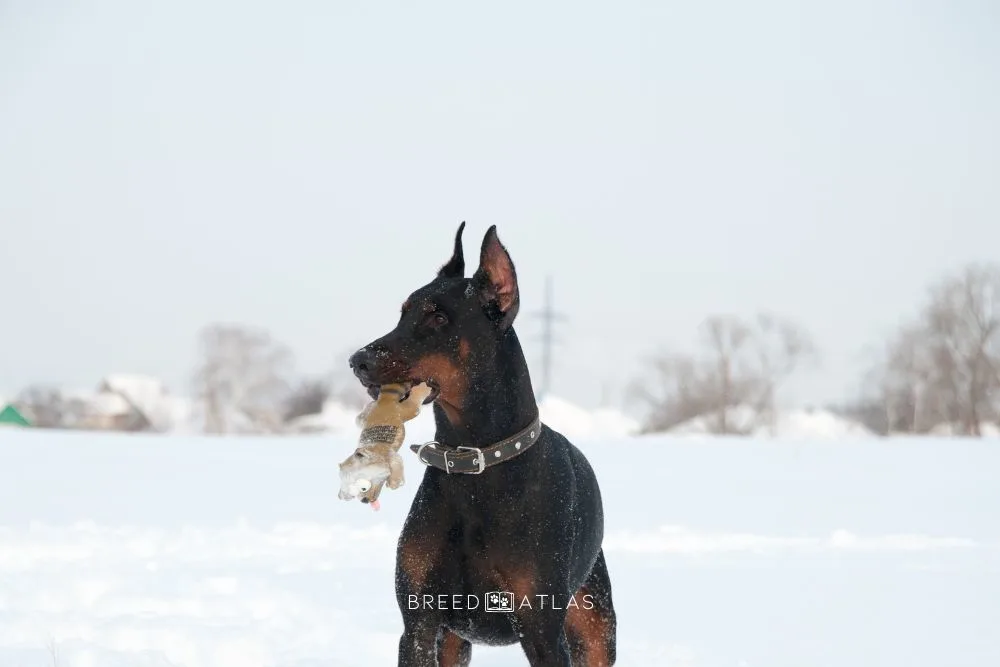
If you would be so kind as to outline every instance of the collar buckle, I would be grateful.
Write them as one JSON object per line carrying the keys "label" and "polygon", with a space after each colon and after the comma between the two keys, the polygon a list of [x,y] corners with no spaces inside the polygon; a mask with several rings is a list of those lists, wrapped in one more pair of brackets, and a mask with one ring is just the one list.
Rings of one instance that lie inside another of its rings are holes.
{"label": "collar buckle", "polygon": [[485,457],[481,449],[476,447],[458,446],[457,450],[467,450],[476,452],[477,456],[478,470],[468,474],[480,474],[486,469]]}

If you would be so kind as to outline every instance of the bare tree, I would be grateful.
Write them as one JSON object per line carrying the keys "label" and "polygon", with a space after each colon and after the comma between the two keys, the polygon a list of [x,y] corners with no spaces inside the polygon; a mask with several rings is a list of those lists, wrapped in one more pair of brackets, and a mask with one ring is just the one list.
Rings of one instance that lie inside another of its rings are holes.
{"label": "bare tree", "polygon": [[356,381],[349,381],[335,384],[331,390],[331,398],[335,400],[345,407],[360,410],[371,400],[369,396],[362,386]]}
{"label": "bare tree", "polygon": [[879,383],[890,427],[894,432],[915,433],[925,432],[946,417],[950,401],[944,399],[943,389],[949,378],[940,375],[941,368],[936,366],[933,356],[934,350],[929,346],[925,330],[918,326],[909,325],[902,327],[887,349],[886,373]]}
{"label": "bare tree", "polygon": [[286,423],[302,416],[322,413],[327,401],[333,401],[348,409],[354,409],[360,412],[370,400],[365,388],[351,376],[341,372],[332,372],[327,377],[302,380],[286,399],[283,418]]}
{"label": "bare tree", "polygon": [[885,407],[878,398],[870,396],[864,396],[849,402],[827,405],[826,409],[832,413],[856,422],[878,435],[885,436],[890,432]]}
{"label": "bare tree", "polygon": [[31,385],[22,391],[14,402],[22,412],[30,415],[33,425],[40,428],[62,428],[67,426],[68,407],[67,402],[58,388],[41,385]]}
{"label": "bare tree", "polygon": [[753,346],[756,358],[756,364],[753,371],[757,379],[759,395],[755,407],[762,416],[767,419],[773,428],[776,415],[777,390],[796,370],[803,366],[815,364],[818,360],[818,351],[810,335],[804,329],[790,321],[768,313],[759,313],[756,318],[756,326],[753,338]]}
{"label": "bare tree", "polygon": [[52,667],[60,667],[61,663],[58,646],[54,638],[50,638],[47,644],[49,654],[51,661]]}
{"label": "bare tree", "polygon": [[251,423],[255,431],[272,432],[280,428],[282,406],[289,392],[293,358],[289,349],[276,341],[264,330],[234,324],[213,324],[203,329],[199,335],[201,360],[195,376],[195,388],[204,410],[206,432],[218,434],[230,432],[234,426],[231,422],[234,415],[241,415]]}
{"label": "bare tree", "polygon": [[[804,330],[784,320],[768,314],[760,314],[749,322],[732,315],[718,315],[707,318],[699,328],[700,355],[662,354],[646,364],[652,373],[632,385],[630,394],[652,408],[643,430],[647,432],[663,431],[696,417],[704,417],[710,431],[722,434],[744,433],[765,418],[773,419],[778,387],[802,364],[817,357],[815,346]],[[743,406],[755,415],[754,423],[732,423],[730,410]]]}
{"label": "bare tree", "polygon": [[701,329],[702,337],[708,347],[710,367],[714,365],[714,372],[703,373],[707,381],[703,385],[717,411],[717,429],[719,433],[726,434],[734,432],[727,417],[729,410],[747,399],[750,391],[746,369],[740,366],[744,363],[743,354],[752,334],[749,326],[732,316],[712,316],[703,322]]}
{"label": "bare tree", "polygon": [[997,338],[1000,326],[1000,268],[971,264],[958,275],[947,278],[933,288],[923,318],[940,391],[951,404],[953,418],[963,434],[980,436],[983,420],[996,421],[997,413],[993,393],[1000,381]]}
{"label": "bare tree", "polygon": [[330,396],[331,390],[330,381],[323,379],[308,379],[300,382],[298,386],[292,391],[286,400],[283,417],[283,421],[287,423],[299,417],[322,413],[325,404]]}
{"label": "bare tree", "polygon": [[342,351],[337,357],[332,370],[322,376],[300,380],[296,387],[288,395],[284,403],[283,419],[286,423],[303,416],[322,413],[327,402],[331,400],[346,408],[361,411],[370,400],[366,389],[359,383],[350,370],[347,361],[354,349]]}
{"label": "bare tree", "polygon": [[861,380],[861,389],[858,397],[847,405],[833,410],[838,413],[858,421],[875,432],[884,435],[895,433],[917,433],[933,427],[935,407],[927,401],[931,376],[930,366],[926,354],[925,337],[921,329],[913,325],[901,326],[882,346],[871,353],[873,358]]}
{"label": "bare tree", "polygon": [[650,408],[650,413],[643,427],[643,432],[661,432],[708,412],[715,407],[705,386],[706,380],[699,375],[700,370],[692,356],[665,352],[647,359],[645,363],[646,371],[641,379],[632,382],[627,390],[628,395],[633,399],[645,404]]}
{"label": "bare tree", "polygon": [[925,433],[937,426],[946,424],[965,435],[980,436],[982,423],[997,422],[1000,415],[1000,271],[1000,265],[984,265],[972,264],[930,286],[928,298],[915,321],[904,326],[887,344],[882,361],[875,367],[873,385],[886,413],[890,432]]}
{"label": "bare tree", "polygon": [[347,408],[361,410],[371,400],[367,392],[350,370],[347,361],[354,349],[345,350],[337,355],[335,364],[330,374],[331,398]]}

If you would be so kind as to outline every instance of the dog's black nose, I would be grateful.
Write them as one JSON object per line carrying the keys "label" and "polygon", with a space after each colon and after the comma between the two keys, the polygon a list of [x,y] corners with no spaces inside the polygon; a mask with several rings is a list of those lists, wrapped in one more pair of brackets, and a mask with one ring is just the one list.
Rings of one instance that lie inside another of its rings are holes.
{"label": "dog's black nose", "polygon": [[366,374],[371,372],[375,366],[375,355],[373,351],[367,347],[363,347],[354,353],[349,359],[349,367],[357,374]]}

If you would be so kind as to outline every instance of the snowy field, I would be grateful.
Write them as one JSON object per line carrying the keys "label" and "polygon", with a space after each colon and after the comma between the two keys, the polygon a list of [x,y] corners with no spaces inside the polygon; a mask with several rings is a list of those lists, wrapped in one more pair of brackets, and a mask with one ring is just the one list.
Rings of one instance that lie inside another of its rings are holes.
{"label": "snowy field", "polygon": [[[1000,445],[997,441],[923,440],[728,440],[697,438],[576,438],[598,471],[607,511],[606,549],[619,617],[619,665],[742,667],[982,667],[1000,664]],[[382,512],[336,498],[336,464],[354,448],[351,436],[223,439],[0,430],[0,667],[52,666],[54,650],[62,667],[294,667],[395,665],[395,646],[401,627],[392,590],[393,549],[398,530],[422,469],[407,451],[408,485],[382,495]],[[526,665],[519,649],[474,647],[473,666]]]}

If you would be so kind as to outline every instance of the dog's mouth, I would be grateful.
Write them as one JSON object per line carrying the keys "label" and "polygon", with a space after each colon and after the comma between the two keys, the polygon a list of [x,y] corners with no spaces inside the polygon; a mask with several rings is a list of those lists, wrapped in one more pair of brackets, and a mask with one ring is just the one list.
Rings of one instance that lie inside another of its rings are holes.
{"label": "dog's mouth", "polygon": [[[404,382],[407,386],[407,391],[400,399],[401,402],[406,400],[409,396],[409,391],[411,387],[418,385],[422,383],[427,385],[431,390],[427,397],[423,400],[422,405],[428,405],[438,398],[440,391],[440,387],[435,380],[431,378],[426,379],[412,378]],[[377,400],[379,396],[382,384],[391,384],[387,382],[379,384],[365,382],[364,386],[368,394],[372,400]]]}
{"label": "dog's mouth", "polygon": [[437,399],[440,393],[440,387],[435,380],[431,379],[424,380],[424,382],[431,390],[427,397],[422,404],[426,405],[431,403]]}

